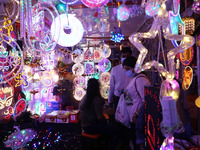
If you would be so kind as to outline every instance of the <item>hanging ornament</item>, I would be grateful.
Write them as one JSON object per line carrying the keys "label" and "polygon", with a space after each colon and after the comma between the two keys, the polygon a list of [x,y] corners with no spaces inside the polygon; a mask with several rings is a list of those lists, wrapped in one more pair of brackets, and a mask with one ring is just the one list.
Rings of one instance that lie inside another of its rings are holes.
{"label": "hanging ornament", "polygon": [[199,14],[200,12],[200,1],[198,0],[196,0],[193,2],[192,9],[194,12],[195,13]]}
{"label": "hanging ornament", "polygon": [[193,78],[193,70],[190,66],[186,66],[184,70],[183,71],[183,79],[182,86],[183,90],[188,90],[192,82]]}
{"label": "hanging ornament", "polygon": [[117,16],[118,20],[122,21],[126,21],[129,17],[130,15],[130,11],[128,7],[124,4],[122,4],[122,6],[121,4],[117,10]]}
{"label": "hanging ornament", "polygon": [[108,2],[110,0],[81,0],[84,5],[91,8],[96,8],[105,6]]}
{"label": "hanging ornament", "polygon": [[94,56],[93,52],[93,48],[89,47],[88,48],[84,48],[84,52],[85,50],[84,55],[84,59],[87,60],[93,60]]}
{"label": "hanging ornament", "polygon": [[85,88],[85,78],[82,76],[78,76],[74,78],[73,83],[76,89],[77,88]]}
{"label": "hanging ornament", "polygon": [[111,32],[111,40],[115,42],[121,42],[121,40],[124,40],[124,36],[121,32],[121,29],[118,27],[114,27],[115,31],[113,32]]}
{"label": "hanging ornament", "polygon": [[93,50],[94,56],[94,62],[99,62],[101,60],[102,56],[99,48],[95,48],[94,52]]}
{"label": "hanging ornament", "polygon": [[110,84],[110,78],[111,76],[109,72],[103,72],[101,75],[100,73],[99,80],[101,84],[102,85],[106,85]]}
{"label": "hanging ornament", "polygon": [[75,63],[79,63],[83,61],[84,59],[84,51],[81,49],[75,49],[71,54],[72,61]]}
{"label": "hanging ornament", "polygon": [[76,88],[74,91],[74,98],[79,101],[83,98],[86,93],[84,89],[82,88]]}
{"label": "hanging ornament", "polygon": [[110,49],[109,45],[105,44],[104,43],[102,47],[100,47],[101,56],[104,58],[106,58],[110,57],[111,53],[111,49]]}
{"label": "hanging ornament", "polygon": [[153,17],[154,16],[157,14],[160,7],[160,5],[156,2],[151,3],[151,2],[147,4],[145,8],[145,11],[146,15]]}
{"label": "hanging ornament", "polygon": [[99,66],[99,70],[102,72],[106,72],[110,70],[111,68],[111,64],[110,60],[109,60],[105,58],[104,58],[98,63]]}
{"label": "hanging ornament", "polygon": [[194,52],[193,47],[191,47],[187,49],[183,52],[179,53],[181,63],[186,66],[190,64],[193,58]]}
{"label": "hanging ornament", "polygon": [[[51,33],[56,35],[54,37],[55,41],[58,37],[58,39],[57,43],[62,46],[69,47],[71,47],[79,43],[83,36],[83,31],[84,33],[82,22],[81,24],[80,20],[75,17],[74,14],[62,14],[55,18],[51,26]],[[61,26],[61,30],[58,28],[56,28],[60,25]]]}
{"label": "hanging ornament", "polygon": [[110,28],[110,23],[108,22],[106,18],[102,18],[98,21],[97,25],[99,32],[109,32]]}
{"label": "hanging ornament", "polygon": [[72,67],[72,71],[74,75],[79,76],[83,75],[84,73],[84,66],[82,64],[78,63],[74,64]]}
{"label": "hanging ornament", "polygon": [[105,99],[108,99],[109,92],[109,88],[111,88],[107,85],[102,86],[100,88],[100,92],[101,96]]}

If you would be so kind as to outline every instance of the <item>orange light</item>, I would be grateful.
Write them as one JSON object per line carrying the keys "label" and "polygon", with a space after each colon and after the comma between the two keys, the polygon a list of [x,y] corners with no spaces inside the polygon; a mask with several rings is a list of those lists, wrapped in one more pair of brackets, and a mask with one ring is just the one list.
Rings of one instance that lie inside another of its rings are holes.
{"label": "orange light", "polygon": [[188,90],[192,82],[193,78],[193,71],[191,67],[190,66],[186,66],[183,73],[183,79],[182,86],[183,90]]}

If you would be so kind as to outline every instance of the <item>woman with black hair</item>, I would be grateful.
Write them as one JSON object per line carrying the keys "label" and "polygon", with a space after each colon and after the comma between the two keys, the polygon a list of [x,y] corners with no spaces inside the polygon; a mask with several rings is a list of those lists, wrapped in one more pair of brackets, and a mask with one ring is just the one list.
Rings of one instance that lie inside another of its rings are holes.
{"label": "woman with black hair", "polygon": [[111,139],[108,148],[108,150],[115,150],[117,146],[118,141],[120,136],[120,131],[114,126],[108,123],[107,122],[107,121],[103,114],[103,106],[105,102],[103,98],[102,98],[100,94],[99,83],[97,79],[91,78],[93,79],[89,79],[86,94],[81,101],[79,106],[80,108],[80,112],[81,126],[83,130],[87,133],[92,134],[100,134],[108,136],[110,136]]}

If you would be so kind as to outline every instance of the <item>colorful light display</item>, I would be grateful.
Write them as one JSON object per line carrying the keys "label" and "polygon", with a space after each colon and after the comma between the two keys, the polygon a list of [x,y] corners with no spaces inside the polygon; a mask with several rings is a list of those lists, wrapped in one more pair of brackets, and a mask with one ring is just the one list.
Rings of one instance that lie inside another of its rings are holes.
{"label": "colorful light display", "polygon": [[145,8],[145,12],[148,16],[152,16],[151,17],[156,15],[157,14],[160,7],[160,5],[156,2],[152,2],[154,3],[149,2],[146,6]]}
{"label": "colorful light display", "polygon": [[192,8],[193,11],[198,14],[200,13],[200,1],[199,0],[195,0],[193,3]]}
{"label": "colorful light display", "polygon": [[74,75],[79,76],[83,75],[84,73],[84,66],[82,64],[78,63],[74,64],[72,67],[72,71]]}
{"label": "colorful light display", "polygon": [[186,66],[183,72],[183,79],[182,86],[183,90],[188,90],[192,82],[193,78],[193,70],[190,66]]}
{"label": "colorful light display", "polygon": [[101,75],[100,73],[99,80],[101,84],[102,85],[106,85],[110,84],[110,78],[111,76],[109,72],[103,72]]}
{"label": "colorful light display", "polygon": [[109,60],[105,58],[102,58],[104,59],[100,59],[102,60],[98,63],[100,71],[105,72],[109,71],[111,68],[111,64],[110,60]]}
{"label": "colorful light display", "polygon": [[82,88],[76,88],[74,91],[74,98],[79,101],[81,100],[86,93],[84,89]]}
{"label": "colorful light display", "polygon": [[[76,45],[82,38],[84,30],[82,24],[79,19],[78,19],[72,14],[62,14],[57,17],[56,17],[52,23],[51,28],[51,34],[55,34],[55,37],[53,37],[56,42],[57,37],[58,39],[57,43],[62,46],[69,47]],[[61,30],[58,28],[56,28],[60,25]]]}
{"label": "colorful light display", "polygon": [[74,78],[73,83],[75,87],[76,88],[80,87],[81,88],[85,88],[85,78],[82,76],[78,76]]}
{"label": "colorful light display", "polygon": [[101,49],[96,49],[93,51],[94,55],[94,62],[99,62],[101,60],[102,56],[100,50]]}
{"label": "colorful light display", "polygon": [[96,8],[105,6],[108,2],[110,0],[81,0],[84,5],[91,8]]}
{"label": "colorful light display", "polygon": [[100,87],[100,92],[101,96],[105,99],[108,99],[109,91],[110,86],[106,85],[104,85]]}
{"label": "colorful light display", "polygon": [[130,11],[126,5],[124,4],[122,4],[122,6],[121,4],[117,10],[117,16],[118,20],[122,21],[126,21],[129,17],[130,15]]}
{"label": "colorful light display", "polygon": [[101,56],[104,58],[106,58],[110,57],[111,53],[111,49],[110,49],[109,45],[105,44],[104,43],[102,47],[100,47]]}
{"label": "colorful light display", "polygon": [[[186,35],[181,35],[171,34],[169,28],[169,22],[168,17],[168,13],[166,9],[165,0],[162,0],[161,2],[160,0],[161,6],[158,12],[158,15],[156,16],[154,21],[149,32],[143,33],[136,33],[132,34],[129,38],[130,41],[140,52],[138,59],[135,66],[135,72],[139,73],[140,72],[144,70],[149,69],[153,66],[168,80],[172,80],[174,77],[176,72],[175,69],[175,63],[174,61],[175,55],[181,52],[190,47],[194,44],[195,40],[192,36]],[[142,38],[155,38],[157,34],[161,32],[160,29],[161,25],[163,30],[164,38],[170,40],[182,41],[180,45],[177,47],[170,50],[167,54],[168,64],[169,68],[168,72],[167,69],[162,64],[155,60],[150,62],[146,62],[143,66],[143,62],[148,52],[148,51],[143,45],[140,40]]]}
{"label": "colorful light display", "polygon": [[83,61],[84,59],[84,53],[82,49],[75,49],[71,54],[72,61],[75,63],[79,63]]}
{"label": "colorful light display", "polygon": [[124,40],[124,35],[120,33],[115,34],[114,32],[111,32],[111,38],[112,36],[111,40],[115,42],[121,42],[121,40]]}
{"label": "colorful light display", "polygon": [[183,52],[182,52],[179,54],[181,63],[186,66],[190,64],[193,58],[194,54],[194,52],[193,47],[191,47],[187,49]]}

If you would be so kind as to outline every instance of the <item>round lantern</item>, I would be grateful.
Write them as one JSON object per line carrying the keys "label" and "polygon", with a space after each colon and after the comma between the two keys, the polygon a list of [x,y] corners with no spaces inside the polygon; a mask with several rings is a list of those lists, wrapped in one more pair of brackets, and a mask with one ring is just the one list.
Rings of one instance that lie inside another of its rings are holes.
{"label": "round lantern", "polygon": [[101,75],[100,73],[99,80],[102,86],[103,85],[108,85],[110,82],[110,78],[111,76],[109,72],[103,72]]}
{"label": "round lantern", "polygon": [[195,105],[200,108],[200,95],[195,101]]}
{"label": "round lantern", "polygon": [[95,62],[99,62],[101,58],[101,54],[99,50],[100,49],[95,49],[93,53],[94,53],[94,60]]}
{"label": "round lantern", "polygon": [[111,68],[111,64],[110,60],[109,60],[105,58],[104,58],[98,63],[100,71],[102,72],[106,72],[110,70]]}
{"label": "round lantern", "polygon": [[86,93],[84,89],[82,88],[76,88],[74,91],[74,98],[79,101],[81,100]]}
{"label": "round lantern", "polygon": [[193,71],[191,67],[190,66],[186,66],[183,72],[183,79],[182,86],[183,90],[188,90],[192,82],[193,78]]}
{"label": "round lantern", "polygon": [[187,49],[179,54],[180,56],[180,60],[182,64],[186,66],[190,64],[193,58],[194,50],[193,52],[193,47],[191,47]]}
{"label": "round lantern", "polygon": [[71,54],[72,61],[75,63],[79,63],[83,61],[84,59],[84,53],[82,49],[78,49],[74,50]]}
{"label": "round lantern", "polygon": [[108,2],[110,0],[81,0],[84,5],[91,8],[96,8],[105,6]]}
{"label": "round lantern", "polygon": [[101,96],[105,99],[108,99],[109,93],[109,86],[107,85],[103,86],[101,86],[100,91]]}
{"label": "round lantern", "polygon": [[111,51],[110,47],[106,44],[104,44],[101,49],[101,54],[103,58],[107,58],[111,55]]}
{"label": "round lantern", "polygon": [[129,17],[130,13],[130,10],[126,7],[127,6],[123,4],[120,6],[119,7],[117,10],[117,16],[118,20],[122,21],[126,21]]}
{"label": "round lantern", "polygon": [[74,85],[76,88],[80,87],[81,88],[85,88],[85,78],[82,76],[79,76],[75,77],[73,81]]}
{"label": "round lantern", "polygon": [[147,4],[145,8],[145,13],[149,16],[153,17],[154,16],[157,14],[160,7],[160,5],[158,3],[154,2],[153,3],[151,2]]}
{"label": "round lantern", "polygon": [[161,100],[163,96],[170,96],[175,100],[177,100],[179,96],[180,91],[180,87],[178,82],[176,80],[172,80],[170,81],[166,80],[162,82],[160,90],[160,98]]}
{"label": "round lantern", "polygon": [[[57,17],[56,17],[52,23],[51,28],[51,32],[53,36],[55,33],[54,39],[58,39],[57,43],[62,46],[67,47],[71,47],[77,44],[82,39],[84,30],[82,24],[79,19],[78,19],[72,14],[62,14]],[[61,31],[59,28],[55,28],[59,26],[60,25],[61,27]]]}
{"label": "round lantern", "polygon": [[80,75],[84,74],[84,66],[82,64],[78,63],[76,65],[75,63],[72,67],[72,70],[73,74],[77,76],[82,76]]}

